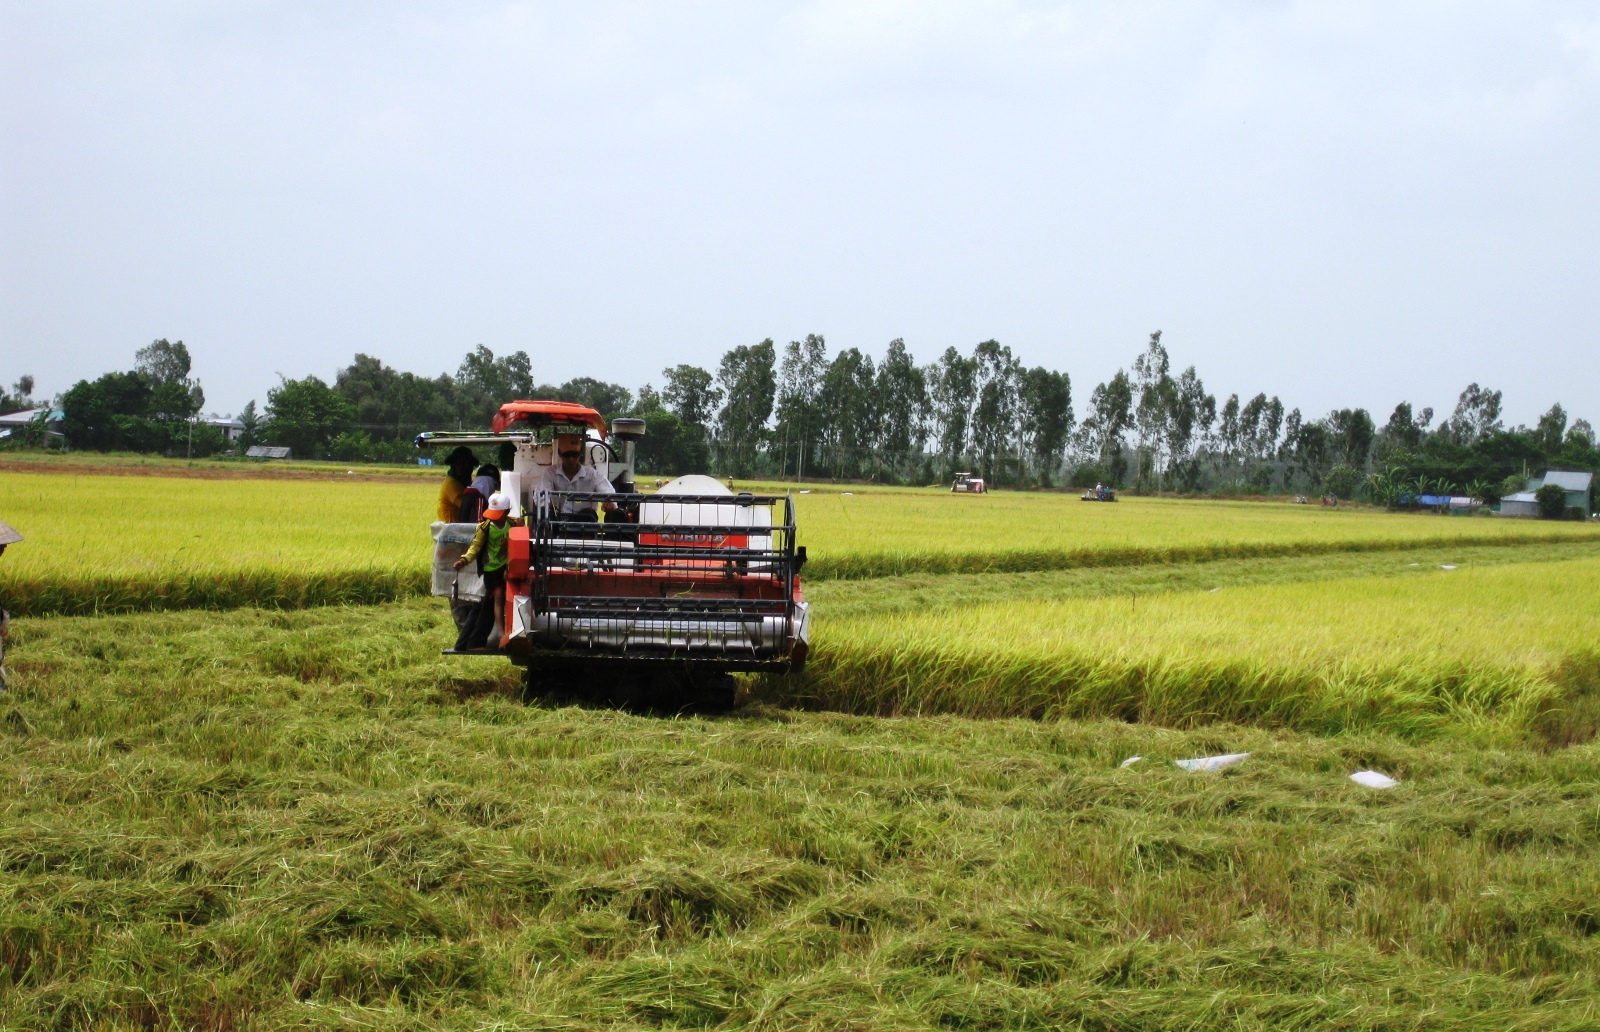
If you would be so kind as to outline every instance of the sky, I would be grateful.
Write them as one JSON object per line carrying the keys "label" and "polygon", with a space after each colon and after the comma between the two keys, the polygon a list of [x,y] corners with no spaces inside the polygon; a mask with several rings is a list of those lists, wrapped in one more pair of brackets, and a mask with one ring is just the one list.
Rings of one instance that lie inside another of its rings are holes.
{"label": "sky", "polygon": [[898,336],[920,361],[994,337],[1029,364],[1069,371],[1077,408],[1159,328],[1177,369],[1193,364],[1217,398],[1265,391],[1310,414],[1359,404],[1382,421],[1400,399],[1447,413],[1469,381],[1503,390],[1508,421],[1531,423],[1553,402],[1600,421],[1600,2],[1075,3],[864,0],[532,3],[0,1],[0,380],[32,373],[43,396],[133,363],[133,351],[157,337],[186,341],[212,411],[232,413],[286,377],[332,376],[359,351],[420,374],[453,371],[472,346],[529,353],[541,381],[591,376],[636,387],[681,361],[713,367],[729,347],[814,334],[879,355]]}

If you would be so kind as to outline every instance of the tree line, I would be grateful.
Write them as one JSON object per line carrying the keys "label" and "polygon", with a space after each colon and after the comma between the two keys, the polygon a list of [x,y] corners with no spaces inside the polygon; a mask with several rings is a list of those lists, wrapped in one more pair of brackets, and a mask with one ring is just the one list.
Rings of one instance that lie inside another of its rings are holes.
{"label": "tree line", "polygon": [[[626,415],[646,418],[649,430],[639,450],[640,473],[661,475],[706,470],[723,475],[932,483],[971,471],[998,485],[1041,487],[1107,485],[1138,490],[1235,494],[1301,491],[1391,500],[1410,493],[1469,493],[1492,501],[1544,467],[1600,470],[1593,426],[1554,404],[1533,427],[1506,427],[1500,416],[1502,393],[1472,384],[1462,391],[1451,414],[1435,425],[1433,410],[1400,402],[1382,426],[1363,408],[1339,409],[1311,418],[1263,392],[1216,401],[1193,365],[1177,372],[1157,330],[1128,366],[1091,389],[1078,419],[1068,373],[1024,364],[1007,345],[988,339],[965,353],[953,347],[921,365],[898,338],[878,358],[853,347],[830,353],[823,336],[812,334],[778,348],[772,339],[727,350],[714,371],[687,363],[670,366],[636,390],[591,377],[541,384],[525,351],[498,356],[481,344],[465,355],[454,373],[419,376],[360,353],[329,382],[315,376],[281,381],[238,415],[244,431],[237,441],[195,419],[205,399],[183,342],[156,341],[136,353],[133,369],[78,382],[61,397],[64,437],[71,447],[205,456],[265,443],[290,447],[296,455],[352,461],[412,461],[414,435],[422,430],[482,428],[502,402],[517,398],[568,400],[590,405],[608,418]],[[0,407],[29,399],[0,397]]]}

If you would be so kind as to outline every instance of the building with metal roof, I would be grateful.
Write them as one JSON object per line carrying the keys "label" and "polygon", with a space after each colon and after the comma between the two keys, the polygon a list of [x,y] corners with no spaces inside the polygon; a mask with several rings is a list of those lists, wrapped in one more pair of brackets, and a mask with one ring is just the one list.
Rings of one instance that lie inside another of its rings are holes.
{"label": "building with metal roof", "polygon": [[45,418],[47,422],[58,422],[65,417],[61,411],[47,408],[33,408],[6,413],[0,416],[0,427],[22,427],[28,425],[41,416]]}
{"label": "building with metal roof", "polygon": [[0,439],[10,438],[14,434],[34,426],[42,418],[47,437],[60,439],[64,414],[61,410],[46,408],[34,408],[6,413],[0,416]]}
{"label": "building with metal roof", "polygon": [[1593,474],[1586,471],[1550,471],[1543,477],[1530,482],[1530,490],[1536,492],[1545,484],[1554,484],[1563,488],[1567,493],[1567,505],[1569,509],[1576,508],[1586,517],[1594,513],[1593,496]]}
{"label": "building with metal roof", "polygon": [[1503,498],[1497,510],[1503,516],[1536,517],[1540,515],[1536,500],[1536,492],[1546,484],[1554,484],[1563,488],[1567,494],[1567,508],[1578,510],[1586,517],[1594,513],[1593,484],[1593,474],[1585,471],[1549,471],[1542,477],[1530,479],[1527,491],[1514,493]]}
{"label": "building with metal roof", "polygon": [[244,434],[245,428],[243,421],[233,417],[223,417],[215,415],[208,415],[197,420],[200,424],[210,426],[222,431],[227,441],[236,441]]}

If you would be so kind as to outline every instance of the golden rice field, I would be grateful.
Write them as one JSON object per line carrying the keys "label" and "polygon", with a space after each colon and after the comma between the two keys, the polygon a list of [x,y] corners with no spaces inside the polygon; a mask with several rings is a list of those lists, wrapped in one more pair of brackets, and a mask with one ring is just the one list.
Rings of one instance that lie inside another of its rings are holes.
{"label": "golden rice field", "polygon": [[25,542],[9,549],[0,564],[0,597],[11,611],[32,614],[255,605],[294,607],[310,604],[382,601],[427,590],[429,489],[424,484],[264,480],[205,481],[163,477],[47,475],[0,473],[0,518],[25,534]]}
{"label": "golden rice field", "polygon": [[[0,562],[0,598],[15,612],[35,614],[245,605],[291,606],[384,600],[424,591],[436,480],[410,476],[381,481],[222,479],[0,472],[0,516],[28,536]],[[1070,495],[1011,493],[959,497],[939,489],[875,489],[849,493],[827,489],[796,497],[800,536],[813,558],[805,573],[813,581],[910,573],[971,573],[1390,549],[1416,544],[1486,544],[1600,539],[1600,526],[1486,519],[1455,519],[1259,502],[1211,502],[1130,498],[1115,505],[1083,504]]]}
{"label": "golden rice field", "polygon": [[[0,516],[28,536],[0,560],[0,603],[31,614],[12,628],[0,771],[12,789],[0,807],[0,1028],[76,1029],[1033,1028],[1147,1030],[1572,1030],[1600,1028],[1600,820],[1600,527],[1237,503],[1136,499],[1099,507],[1057,495],[815,490],[798,500],[815,619],[811,664],[803,675],[748,683],[752,703],[732,713],[667,720],[549,697],[522,705],[519,672],[499,657],[441,656],[455,629],[440,599],[281,612],[322,602],[377,602],[421,592],[435,480],[206,480],[0,473]],[[1251,755],[1225,772],[1188,773],[1170,761],[1225,752]],[[1380,793],[1348,780],[1355,770],[1381,770],[1399,783]],[[192,611],[67,616],[100,608]]]}
{"label": "golden rice field", "polygon": [[797,499],[801,539],[815,556],[809,574],[826,578],[878,577],[912,572],[945,573],[1017,571],[1264,555],[1293,555],[1388,549],[1420,544],[1518,542],[1600,535],[1600,527],[1489,518],[1455,518],[1389,513],[1366,508],[1327,508],[1286,503],[1127,497],[1115,504],[1083,503],[1073,495],[1011,492],[974,496],[933,489],[817,493]]}
{"label": "golden rice field", "polygon": [[854,712],[886,714],[955,713],[973,716],[1106,717],[1177,726],[1229,721],[1329,732],[1369,728],[1420,734],[1446,726],[1525,731],[1541,720],[1557,724],[1565,737],[1585,732],[1590,694],[1600,692],[1600,557],[1563,561],[1442,570],[1415,577],[1373,577],[1110,597],[1006,602],[834,619],[819,611],[814,633],[814,658],[803,687],[783,685],[788,700]]}

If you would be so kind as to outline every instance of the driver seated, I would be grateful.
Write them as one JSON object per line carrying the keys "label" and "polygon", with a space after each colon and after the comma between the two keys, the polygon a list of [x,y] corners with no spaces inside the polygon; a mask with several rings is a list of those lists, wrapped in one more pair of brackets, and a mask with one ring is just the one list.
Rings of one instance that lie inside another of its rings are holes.
{"label": "driver seated", "polygon": [[[556,459],[542,475],[539,486],[551,492],[566,492],[596,494],[613,494],[616,490],[595,466],[585,463],[586,442],[582,436],[575,434],[561,434],[556,439]],[[597,521],[596,502],[562,498],[559,511],[564,520]],[[616,510],[615,502],[598,503],[609,513]]]}

